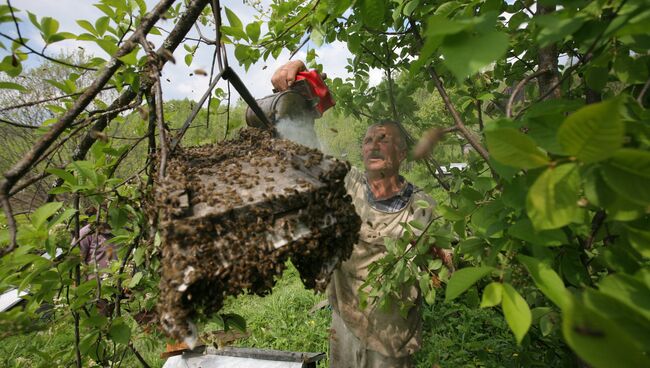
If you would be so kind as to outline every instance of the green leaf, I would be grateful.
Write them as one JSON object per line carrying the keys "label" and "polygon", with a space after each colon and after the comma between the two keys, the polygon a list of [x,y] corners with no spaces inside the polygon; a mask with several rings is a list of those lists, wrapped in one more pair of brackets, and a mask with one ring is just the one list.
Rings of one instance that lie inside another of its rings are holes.
{"label": "green leaf", "polygon": [[423,208],[425,209],[430,207],[431,206],[430,203],[424,200],[417,200],[416,202],[415,200],[415,205],[419,208]]}
{"label": "green leaf", "polygon": [[629,201],[647,207],[650,203],[650,175],[650,152],[626,148],[622,149],[615,153],[611,159],[602,166],[602,176],[606,183],[616,192]]}
{"label": "green leaf", "polygon": [[51,202],[43,205],[34,211],[31,216],[31,220],[34,227],[38,229],[42,225],[47,221],[47,219],[57,212],[63,204],[62,202]]}
{"label": "green leaf", "polygon": [[72,173],[62,169],[54,168],[49,168],[45,171],[57,176],[58,177],[64,180],[64,182],[75,185],[77,184],[77,180],[76,179]]}
{"label": "green leaf", "polygon": [[67,39],[75,39],[78,37],[74,34],[69,32],[59,32],[49,37],[48,40],[49,43],[53,43],[61,41]]}
{"label": "green leaf", "polygon": [[363,51],[361,47],[361,37],[360,37],[356,34],[350,34],[347,40],[347,43],[349,51],[353,54],[358,54]]}
{"label": "green leaf", "polygon": [[503,286],[500,282],[492,282],[486,286],[483,292],[480,306],[481,308],[492,307],[500,304],[502,300]]}
{"label": "green leaf", "polygon": [[322,46],[324,38],[324,35],[322,30],[318,27],[314,27],[311,32],[310,35],[310,39],[314,44],[314,45],[318,47]]}
{"label": "green leaf", "polygon": [[227,331],[232,328],[234,328],[241,332],[246,332],[246,320],[241,316],[237,314],[231,313],[227,313],[225,314],[221,314],[224,324],[224,329]]}
{"label": "green leaf", "polygon": [[77,24],[83,28],[91,33],[92,35],[97,36],[98,36],[98,34],[94,27],[91,23],[86,20],[76,20]]}
{"label": "green leaf", "polygon": [[537,103],[531,106],[525,114],[525,118],[528,119],[535,117],[563,114],[569,112],[575,111],[585,104],[581,101],[576,100],[556,99],[552,99]]}
{"label": "green leaf", "polygon": [[427,37],[438,36],[442,36],[455,34],[463,31],[467,29],[473,25],[469,22],[463,22],[451,20],[444,16],[437,15],[433,15],[428,18],[427,23],[425,34]]}
{"label": "green leaf", "polygon": [[240,63],[245,64],[248,60],[249,58],[248,53],[249,47],[239,44],[235,46],[235,56]]}
{"label": "green leaf", "polygon": [[441,215],[446,219],[452,221],[456,221],[464,219],[466,215],[468,214],[464,212],[453,208],[447,205],[439,205],[438,209]]}
{"label": "green leaf", "polygon": [[193,58],[193,55],[189,53],[185,55],[184,60],[185,64],[188,66],[190,66],[192,62]]}
{"label": "green leaf", "polygon": [[98,18],[95,23],[95,28],[98,36],[103,36],[107,29],[110,21],[110,19],[107,15],[102,17]]}
{"label": "green leaf", "polygon": [[98,45],[106,52],[111,56],[115,55],[118,49],[118,47],[114,40],[108,39],[98,39],[94,42]]}
{"label": "green leaf", "polygon": [[538,27],[539,31],[537,39],[541,46],[545,46],[558,41],[562,40],[576,31],[581,27],[584,22],[584,19],[577,17],[561,18],[561,16],[557,14],[550,14],[552,15],[535,16],[534,21]]}
{"label": "green leaf", "polygon": [[557,132],[562,123],[565,115],[558,113],[559,114],[541,115],[543,116],[529,117],[526,121],[528,130],[526,135],[534,140],[536,144],[547,152],[562,155],[566,155],[561,146],[557,140]]}
{"label": "green leaf", "polygon": [[230,27],[233,27],[243,29],[243,24],[236,14],[231,10],[229,8],[225,7],[226,16],[227,16],[229,23]]}
{"label": "green leaf", "polygon": [[80,340],[79,347],[81,353],[83,354],[87,354],[95,343],[96,342],[100,332],[99,330],[94,330],[85,336]]}
{"label": "green leaf", "polygon": [[72,217],[77,211],[75,209],[69,208],[68,208],[54,219],[49,226],[53,226],[66,221]]}
{"label": "green leaf", "polygon": [[493,30],[482,32],[464,32],[448,36],[444,39],[441,50],[444,57],[444,64],[455,76],[461,82],[464,78],[477,72],[482,68],[487,66],[496,60],[504,56],[509,46],[509,40],[507,35],[501,32]]}
{"label": "green leaf", "polygon": [[605,293],[589,288],[582,295],[582,299],[586,306],[601,316],[606,318],[616,323],[628,335],[634,339],[639,350],[645,350],[650,344],[650,320],[629,305],[619,299]]}
{"label": "green leaf", "polygon": [[607,67],[597,66],[592,66],[587,69],[585,73],[585,81],[588,87],[597,92],[602,91],[606,85],[608,81],[609,75],[609,70]]}
{"label": "green leaf", "polygon": [[131,290],[132,289],[138,285],[138,284],[141,280],[143,276],[142,272],[137,272],[131,279],[129,282],[128,286]]}
{"label": "green leaf", "polygon": [[117,343],[127,345],[131,336],[131,328],[120,318],[118,318],[113,321],[109,331],[109,338]]}
{"label": "green leaf", "polygon": [[429,305],[434,305],[437,292],[435,288],[430,288],[425,294],[425,302]]}
{"label": "green leaf", "polygon": [[86,179],[95,185],[97,182],[97,176],[94,170],[94,166],[91,162],[87,161],[75,161],[71,163],[80,175],[82,177]]}
{"label": "green leaf", "polygon": [[536,307],[531,310],[531,313],[533,322],[537,321],[544,316],[549,314],[552,310],[552,308],[550,307]]}
{"label": "green leaf", "polygon": [[630,244],[635,250],[645,258],[650,258],[650,231],[646,230],[637,229],[629,226],[624,226],[627,230],[627,237]]}
{"label": "green leaf", "polygon": [[560,265],[559,270],[561,274],[567,282],[574,286],[583,288],[585,285],[589,285],[590,281],[589,275],[584,265],[581,260],[581,254],[575,249],[568,249],[560,255]]}
{"label": "green leaf", "polygon": [[422,231],[425,229],[425,225],[421,223],[422,222],[415,220],[413,220],[408,223],[411,227],[420,231]]}
{"label": "green leaf", "polygon": [[371,28],[375,29],[379,29],[383,26],[384,22],[384,17],[386,10],[386,2],[382,1],[368,0],[360,0],[356,3],[359,5],[359,14],[364,24]]}
{"label": "green leaf", "polygon": [[27,92],[28,90],[23,86],[19,84],[11,82],[0,82],[0,89],[12,89],[17,90],[23,92]]}
{"label": "green leaf", "polygon": [[57,20],[50,17],[43,17],[41,20],[41,31],[43,32],[44,38],[47,42],[50,37],[56,33],[59,27],[59,23]]}
{"label": "green leaf", "polygon": [[29,20],[36,28],[40,30],[41,28],[41,24],[39,23],[37,18],[36,15],[28,11],[27,10]]}
{"label": "green leaf", "polygon": [[608,218],[619,221],[629,221],[640,217],[646,212],[643,206],[629,200],[625,197],[619,194],[612,189],[605,182],[600,171],[595,171],[585,180],[584,191],[589,203],[606,209]]}
{"label": "green leaf", "polygon": [[615,274],[608,276],[600,282],[599,287],[600,291],[622,302],[635,310],[642,315],[650,322],[650,289],[642,282],[631,276],[623,274]]}
{"label": "green leaf", "polygon": [[137,248],[134,253],[134,254],[133,258],[136,266],[140,266],[144,261],[146,254],[146,250],[143,248]]}
{"label": "green leaf", "polygon": [[533,279],[536,285],[542,292],[547,297],[556,305],[560,308],[563,308],[569,301],[570,295],[560,277],[551,267],[544,263],[539,259],[523,255],[519,255],[517,258],[526,268]]}
{"label": "green leaf", "polygon": [[613,68],[614,71],[619,80],[627,84],[633,84],[644,83],[648,78],[648,73],[645,59],[639,58],[633,58],[626,54],[624,56],[621,52],[621,55],[618,55],[614,63]]}
{"label": "green leaf", "polygon": [[486,132],[487,147],[492,157],[496,160],[506,165],[524,169],[529,169],[549,165],[549,160],[545,153],[538,149],[537,146],[533,140],[518,130],[513,128],[501,128],[492,130]]}
{"label": "green leaf", "polygon": [[559,246],[569,243],[565,233],[560,229],[536,231],[533,227],[531,221],[527,218],[522,218],[508,228],[508,233],[515,238],[523,240],[532,244],[546,246]]}
{"label": "green leaf", "polygon": [[550,335],[553,329],[554,325],[554,324],[549,315],[545,315],[539,318],[539,325],[542,336],[546,337],[546,336]]}
{"label": "green leaf", "polygon": [[584,211],[577,206],[580,180],[576,164],[570,163],[546,169],[536,180],[530,188],[527,198],[526,205],[527,213],[535,229],[542,230],[558,228],[579,220]]}
{"label": "green leaf", "polygon": [[239,38],[247,39],[247,35],[244,31],[244,27],[241,21],[238,17],[233,11],[226,7],[224,7],[229,23],[230,31],[235,35],[241,37]]}
{"label": "green leaf", "polygon": [[494,267],[484,266],[479,267],[471,267],[460,269],[454,273],[448,283],[446,291],[445,301],[448,302],[456,298],[477,282],[479,280],[494,270]]}
{"label": "green leaf", "polygon": [[402,9],[402,14],[408,17],[412,15],[413,11],[417,9],[420,5],[420,0],[411,0],[407,2],[406,3]]}
{"label": "green leaf", "polygon": [[448,1],[441,3],[441,5],[437,7],[434,14],[437,15],[445,16],[449,16],[454,10],[458,9],[461,5],[458,1]]}
{"label": "green leaf", "polygon": [[529,329],[532,322],[532,316],[528,305],[521,295],[508,283],[503,283],[502,308],[507,323],[517,339],[519,345]]}
{"label": "green leaf", "polygon": [[650,366],[650,360],[643,351],[638,350],[636,341],[629,335],[614,321],[600,315],[576,299],[572,300],[563,311],[563,318],[562,329],[564,337],[569,346],[576,352],[579,357],[593,367],[645,367]]}
{"label": "green leaf", "polygon": [[576,157],[585,163],[589,163],[601,161],[613,155],[618,148],[622,145],[625,131],[625,127],[619,113],[620,99],[615,99],[589,105],[582,108],[566,118],[558,131],[558,140],[564,151],[568,154]]}
{"label": "green leaf", "polygon": [[471,237],[464,240],[459,243],[457,248],[459,253],[462,254],[475,255],[476,253],[480,254],[483,250],[487,244],[485,240],[480,238],[475,237]]}
{"label": "green leaf", "polygon": [[137,55],[138,53],[138,49],[136,46],[136,48],[126,55],[119,57],[118,59],[128,65],[136,65],[138,61]]}
{"label": "green leaf", "polygon": [[260,34],[260,23],[262,22],[252,22],[246,26],[246,32],[249,39],[254,42],[257,42],[259,38]]}
{"label": "green leaf", "polygon": [[478,235],[486,237],[499,237],[501,231],[505,225],[500,219],[503,213],[503,201],[490,201],[490,202],[479,207],[472,215],[471,220],[472,230]]}

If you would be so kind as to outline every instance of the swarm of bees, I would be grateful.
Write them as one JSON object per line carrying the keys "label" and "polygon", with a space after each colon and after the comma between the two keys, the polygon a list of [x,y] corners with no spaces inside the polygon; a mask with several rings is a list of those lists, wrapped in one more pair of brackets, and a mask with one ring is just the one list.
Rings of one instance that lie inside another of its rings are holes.
{"label": "swarm of bees", "polygon": [[273,138],[270,132],[247,127],[241,131],[238,138],[215,145],[179,149],[169,158],[167,174],[163,181],[156,184],[152,206],[159,212],[163,247],[162,272],[158,310],[164,330],[173,338],[184,339],[196,333],[190,320],[199,314],[208,315],[221,309],[225,296],[246,293],[265,295],[274,286],[274,277],[281,275],[289,258],[297,268],[306,287],[321,291],[325,289],[334,268],[349,256],[357,239],[361,222],[344,187],[344,178],[350,169],[349,164],[324,155],[319,151],[285,140]]}

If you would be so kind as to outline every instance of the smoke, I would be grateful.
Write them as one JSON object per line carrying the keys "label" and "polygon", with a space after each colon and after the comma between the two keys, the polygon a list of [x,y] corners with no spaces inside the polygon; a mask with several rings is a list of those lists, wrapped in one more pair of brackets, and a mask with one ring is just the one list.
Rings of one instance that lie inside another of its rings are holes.
{"label": "smoke", "polygon": [[317,138],[314,128],[314,121],[312,117],[305,116],[301,118],[294,116],[292,117],[285,117],[278,119],[276,126],[277,131],[280,137],[312,148],[321,149],[320,144]]}

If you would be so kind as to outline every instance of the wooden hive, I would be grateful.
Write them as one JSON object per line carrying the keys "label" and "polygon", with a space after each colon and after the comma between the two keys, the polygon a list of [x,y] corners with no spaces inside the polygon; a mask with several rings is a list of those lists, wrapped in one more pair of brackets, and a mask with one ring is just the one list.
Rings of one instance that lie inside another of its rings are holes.
{"label": "wooden hive", "polygon": [[220,310],[225,296],[247,292],[263,295],[271,290],[275,277],[281,274],[288,259],[296,266],[306,287],[320,291],[324,290],[333,269],[349,256],[358,236],[360,220],[344,187],[344,178],[349,170],[349,164],[324,155],[320,152],[286,140],[272,138],[269,132],[247,127],[241,131],[238,138],[215,145],[178,149],[168,162],[167,174],[164,181],[155,185],[155,206],[159,211],[163,245],[162,274],[158,307],[163,327],[171,337],[191,340],[196,334],[190,321],[199,311],[206,314]]}

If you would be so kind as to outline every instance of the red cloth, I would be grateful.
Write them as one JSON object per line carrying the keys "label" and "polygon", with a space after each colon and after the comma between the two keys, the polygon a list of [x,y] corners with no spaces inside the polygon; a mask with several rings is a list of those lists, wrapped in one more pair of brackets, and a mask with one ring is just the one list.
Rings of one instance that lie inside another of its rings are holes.
{"label": "red cloth", "polygon": [[315,68],[309,71],[299,72],[296,77],[296,80],[306,80],[311,88],[313,93],[320,99],[316,107],[317,110],[321,116],[326,110],[335,105],[335,101],[333,99],[327,86],[322,79],[319,72]]}

